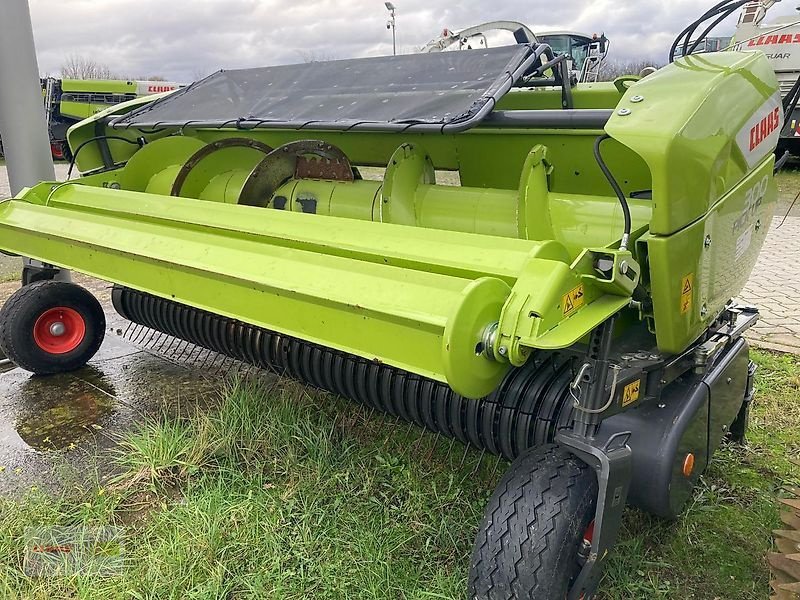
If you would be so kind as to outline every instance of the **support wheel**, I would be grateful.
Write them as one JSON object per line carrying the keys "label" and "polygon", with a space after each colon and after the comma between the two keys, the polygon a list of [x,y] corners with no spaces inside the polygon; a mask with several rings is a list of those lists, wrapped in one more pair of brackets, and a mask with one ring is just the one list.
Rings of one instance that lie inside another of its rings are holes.
{"label": "support wheel", "polygon": [[598,490],[596,475],[590,467],[563,449],[551,445],[531,449],[516,459],[491,497],[477,535],[472,557],[469,581],[469,598],[480,600],[563,600],[581,569],[591,543]]}
{"label": "support wheel", "polygon": [[74,284],[56,281],[40,281],[23,287],[11,296],[0,311],[0,348],[11,361],[20,367],[39,375],[47,375],[77,370],[88,362],[99,349],[105,335],[105,315],[98,301],[86,290]]}

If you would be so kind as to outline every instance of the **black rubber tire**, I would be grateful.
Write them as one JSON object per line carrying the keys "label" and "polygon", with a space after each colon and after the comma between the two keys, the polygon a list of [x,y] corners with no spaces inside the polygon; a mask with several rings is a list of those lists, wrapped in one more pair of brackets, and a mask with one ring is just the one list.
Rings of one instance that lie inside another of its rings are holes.
{"label": "black rubber tire", "polygon": [[579,552],[584,534],[594,518],[598,489],[595,473],[586,464],[559,447],[548,445],[529,450],[516,459],[491,497],[477,535],[473,552],[469,580],[469,598],[473,600],[563,600],[580,569]]}
{"label": "black rubber tire", "polygon": [[[0,348],[14,364],[38,375],[49,375],[77,370],[86,364],[98,351],[104,338],[106,323],[103,309],[95,297],[82,287],[69,283],[57,281],[40,281],[21,288],[11,296],[0,310]],[[75,349],[65,354],[53,354],[39,347],[34,339],[34,325],[41,315],[55,307],[73,308],[82,318],[85,326],[85,336]]]}

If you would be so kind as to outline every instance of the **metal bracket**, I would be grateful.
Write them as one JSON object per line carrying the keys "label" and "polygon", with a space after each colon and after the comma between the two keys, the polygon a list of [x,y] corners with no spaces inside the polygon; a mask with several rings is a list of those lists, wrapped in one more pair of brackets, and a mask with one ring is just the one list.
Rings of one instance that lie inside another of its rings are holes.
{"label": "metal bracket", "polygon": [[266,155],[272,152],[273,148],[259,141],[246,138],[228,138],[210,143],[199,150],[185,162],[174,181],[170,196],[180,196],[182,188],[191,171],[202,161],[209,156],[221,150],[228,148],[251,148],[260,151]]}
{"label": "metal bracket", "polygon": [[594,440],[584,438],[572,432],[562,432],[556,435],[556,441],[595,470],[598,481],[598,497],[591,550],[585,563],[568,594],[567,600],[592,600],[602,575],[603,564],[615,542],[620,528],[632,477],[632,452],[627,443],[630,437],[631,432],[621,432],[614,435],[601,447],[595,444]]}
{"label": "metal bracket", "polygon": [[[319,177],[329,178],[344,181],[353,181],[355,177],[350,162],[342,150],[328,143],[316,140],[300,140],[283,145],[269,153],[251,172],[244,184],[239,199],[239,204],[252,206],[267,207],[276,191],[285,183],[291,179],[314,174]],[[315,167],[303,157],[314,156],[325,162]]]}

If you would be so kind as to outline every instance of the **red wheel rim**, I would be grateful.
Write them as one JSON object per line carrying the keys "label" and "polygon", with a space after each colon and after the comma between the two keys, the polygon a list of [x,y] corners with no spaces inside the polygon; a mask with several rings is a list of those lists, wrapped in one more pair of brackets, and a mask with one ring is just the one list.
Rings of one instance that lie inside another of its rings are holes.
{"label": "red wheel rim", "polygon": [[76,349],[85,338],[86,328],[85,320],[76,310],[66,307],[55,307],[44,312],[37,320],[34,326],[33,335],[36,345],[42,350],[48,353],[58,355],[66,354]]}

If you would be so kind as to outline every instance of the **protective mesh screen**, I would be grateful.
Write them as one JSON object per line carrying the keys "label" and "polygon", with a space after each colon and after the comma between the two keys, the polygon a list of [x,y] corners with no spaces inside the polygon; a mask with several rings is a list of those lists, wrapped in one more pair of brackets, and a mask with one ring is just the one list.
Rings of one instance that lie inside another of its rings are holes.
{"label": "protective mesh screen", "polygon": [[490,49],[345,60],[238,70],[222,71],[116,120],[113,127],[199,124],[232,126],[238,121],[247,121],[249,126],[261,125],[298,127],[310,124],[335,129],[346,129],[357,124],[375,124],[377,129],[390,129],[411,124],[443,125],[467,122],[475,118],[487,104],[496,102],[507,89],[509,81],[522,75],[520,69],[534,52],[530,45],[517,45]]}

